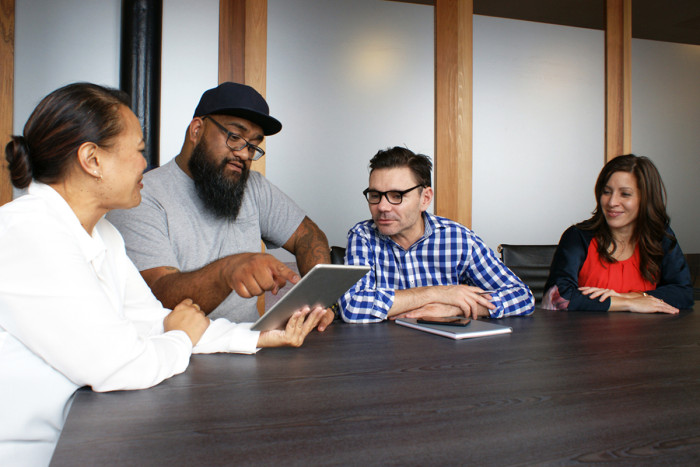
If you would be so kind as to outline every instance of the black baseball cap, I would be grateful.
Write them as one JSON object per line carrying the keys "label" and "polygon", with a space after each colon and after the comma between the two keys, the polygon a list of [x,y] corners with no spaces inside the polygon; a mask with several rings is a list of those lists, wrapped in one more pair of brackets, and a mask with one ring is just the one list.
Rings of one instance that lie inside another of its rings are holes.
{"label": "black baseball cap", "polygon": [[200,117],[212,114],[224,114],[243,118],[260,126],[266,136],[278,133],[283,125],[276,119],[269,115],[269,108],[264,98],[252,87],[242,84],[230,82],[226,82],[204,92],[195,110],[194,117]]}

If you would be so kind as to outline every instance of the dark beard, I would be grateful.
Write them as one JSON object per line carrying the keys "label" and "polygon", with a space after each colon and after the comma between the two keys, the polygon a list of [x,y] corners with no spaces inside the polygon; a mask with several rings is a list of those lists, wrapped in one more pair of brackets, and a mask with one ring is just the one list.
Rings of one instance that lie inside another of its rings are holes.
{"label": "dark beard", "polygon": [[193,150],[188,165],[199,197],[205,205],[217,218],[236,219],[240,211],[249,174],[249,167],[244,165],[241,174],[235,179],[227,178],[224,174],[225,165],[233,159],[227,157],[217,167],[208,156],[208,151],[204,143],[200,142]]}

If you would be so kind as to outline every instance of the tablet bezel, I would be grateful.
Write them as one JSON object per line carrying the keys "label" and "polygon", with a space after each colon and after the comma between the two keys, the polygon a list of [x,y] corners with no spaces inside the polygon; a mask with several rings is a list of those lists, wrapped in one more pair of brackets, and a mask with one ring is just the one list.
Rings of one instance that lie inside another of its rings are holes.
{"label": "tablet bezel", "polygon": [[332,306],[337,300],[363,277],[370,270],[370,266],[352,265],[318,264],[310,271],[255,322],[251,329],[255,331],[263,331],[275,329],[283,329],[289,319],[295,311],[307,305],[312,308],[318,304],[326,308]]}

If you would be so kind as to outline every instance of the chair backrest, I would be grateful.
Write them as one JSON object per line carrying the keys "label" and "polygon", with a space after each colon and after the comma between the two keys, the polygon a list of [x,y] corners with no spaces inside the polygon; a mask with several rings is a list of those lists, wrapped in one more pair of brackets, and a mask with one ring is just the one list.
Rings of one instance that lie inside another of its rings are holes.
{"label": "chair backrest", "polygon": [[346,249],[342,247],[336,246],[331,246],[330,249],[331,264],[344,264],[344,260],[345,254]]}
{"label": "chair backrest", "polygon": [[700,300],[700,254],[685,254],[686,260],[689,267],[691,278],[691,283],[694,289],[694,300]]}
{"label": "chair backrest", "polygon": [[540,303],[544,291],[544,287],[548,277],[551,264],[557,245],[521,245],[501,244],[498,248],[502,262],[526,284],[531,290],[535,299],[536,303]]}

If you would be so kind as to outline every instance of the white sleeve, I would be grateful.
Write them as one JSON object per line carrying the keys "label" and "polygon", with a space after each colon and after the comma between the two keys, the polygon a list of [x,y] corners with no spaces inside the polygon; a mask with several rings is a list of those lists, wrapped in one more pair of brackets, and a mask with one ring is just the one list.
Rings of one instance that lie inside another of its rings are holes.
{"label": "white sleeve", "polygon": [[[147,388],[185,370],[193,347],[186,334],[180,331],[164,333],[143,333],[125,315],[124,303],[128,288],[123,276],[126,270],[123,251],[108,251],[100,257],[88,262],[79,241],[59,223],[32,220],[4,230],[0,235],[0,299],[0,325],[41,358],[76,384],[92,386],[95,391]],[[158,319],[162,323],[163,309],[154,308],[147,311],[151,316],[143,321],[144,325],[156,330]],[[95,271],[114,270],[114,274],[101,274]],[[103,264],[101,268],[94,268],[95,263]]]}
{"label": "white sleeve", "polygon": [[[164,333],[163,319],[170,313],[169,309],[163,308],[161,304],[155,297],[137,269],[126,257],[127,265],[126,264],[127,290],[124,307],[126,316],[139,330],[141,335],[155,335]],[[223,318],[212,321],[200,340],[194,348],[193,353],[203,354],[210,353],[238,353],[253,354],[258,351],[257,345],[259,332],[250,330],[252,323],[235,324]]]}
{"label": "white sleeve", "polygon": [[227,352],[253,354],[260,350],[257,346],[258,339],[260,332],[249,330],[253,323],[245,323],[235,324],[223,318],[220,318],[212,321],[197,345],[193,348],[193,353],[201,354],[208,353]]}

